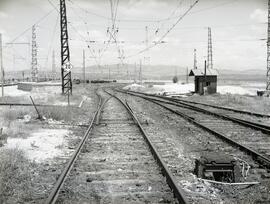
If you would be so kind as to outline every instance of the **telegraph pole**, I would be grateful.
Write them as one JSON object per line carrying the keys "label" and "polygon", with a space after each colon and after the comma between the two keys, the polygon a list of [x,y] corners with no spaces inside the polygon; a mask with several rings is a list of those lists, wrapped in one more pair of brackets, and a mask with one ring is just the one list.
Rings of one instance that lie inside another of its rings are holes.
{"label": "telegraph pole", "polygon": [[83,82],[85,86],[86,80],[86,78],[85,73],[86,75],[85,70],[85,50],[83,50]]}
{"label": "telegraph pole", "polygon": [[61,68],[62,88],[62,94],[64,95],[68,95],[68,101],[69,99],[69,95],[73,94],[72,93],[72,85],[71,72],[70,53],[69,48],[68,33],[67,22],[66,7],[65,0],[60,0],[60,15],[61,35]]}
{"label": "telegraph pole", "polygon": [[194,67],[192,68],[197,69],[197,60],[196,49],[194,49]]}
{"label": "telegraph pole", "polygon": [[0,59],[1,63],[0,61],[1,71],[1,75],[2,89],[2,97],[4,97],[4,75],[3,60],[3,56],[2,51],[3,53],[2,44],[2,35],[0,32]]}
{"label": "telegraph pole", "polygon": [[111,78],[111,72],[110,67],[111,66],[107,65],[109,73],[109,81]]}
{"label": "telegraph pole", "polygon": [[38,70],[37,63],[38,65],[37,60],[37,50],[36,33],[36,27],[34,24],[32,27],[32,59],[31,68],[32,82],[38,82]]}
{"label": "telegraph pole", "polygon": [[56,78],[56,71],[55,56],[55,52],[53,49],[52,56],[52,77],[54,81]]}
{"label": "telegraph pole", "polygon": [[[146,26],[145,29],[145,46],[147,50],[149,44],[148,35],[148,26]],[[146,66],[147,62],[150,62],[150,57],[146,55],[149,55],[146,53],[148,53],[146,50],[145,54],[146,56],[144,58],[144,62]]]}
{"label": "telegraph pole", "polygon": [[136,84],[136,77],[137,79],[136,74],[137,71],[136,66],[137,66],[135,61],[134,68],[134,81]]}
{"label": "telegraph pole", "polygon": [[142,84],[142,60],[140,60],[140,65],[139,76],[140,84]]}
{"label": "telegraph pole", "polygon": [[207,68],[209,69],[213,69],[213,58],[212,43],[212,38],[211,29],[212,28],[208,27],[208,48],[207,63]]}
{"label": "telegraph pole", "polygon": [[266,90],[269,91],[270,91],[270,0],[268,0],[268,29],[267,44],[267,81]]}
{"label": "telegraph pole", "polygon": [[186,71],[186,84],[188,84],[189,80],[188,82],[189,76],[189,68],[187,66]]}

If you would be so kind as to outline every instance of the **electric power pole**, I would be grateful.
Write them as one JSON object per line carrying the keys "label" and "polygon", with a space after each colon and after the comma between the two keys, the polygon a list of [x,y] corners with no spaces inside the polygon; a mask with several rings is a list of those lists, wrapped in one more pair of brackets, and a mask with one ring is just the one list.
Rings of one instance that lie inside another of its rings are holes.
{"label": "electric power pole", "polygon": [[270,91],[270,0],[268,0],[268,31],[267,35],[268,33],[267,40],[267,81],[266,90],[269,91]]}
{"label": "electric power pole", "polygon": [[110,67],[111,66],[107,65],[109,74],[109,81],[111,78],[111,72]]}
{"label": "electric power pole", "polygon": [[197,60],[196,49],[194,49],[194,67],[192,68],[197,69]]}
{"label": "electric power pole", "polygon": [[188,84],[189,80],[188,82],[189,78],[189,68],[187,66],[186,71],[186,84]]}
{"label": "electric power pole", "polygon": [[52,56],[52,77],[54,81],[56,78],[56,71],[55,56],[55,52],[53,49]]}
{"label": "electric power pole", "polygon": [[83,82],[85,86],[86,80],[86,78],[85,73],[86,75],[85,70],[85,50],[83,50]]}
{"label": "electric power pole", "polygon": [[211,29],[212,28],[208,27],[208,47],[207,62],[207,68],[209,69],[213,69],[213,58],[212,43],[212,38]]}
{"label": "electric power pole", "polygon": [[[148,26],[146,26],[145,29],[145,46],[147,50],[148,48],[149,43],[148,34]],[[149,55],[146,53],[148,53],[146,50],[145,54],[146,56],[144,58],[144,64],[146,65],[148,61],[150,64],[150,57],[146,55]]]}
{"label": "electric power pole", "polygon": [[1,73],[1,77],[2,91],[2,97],[4,97],[4,75],[3,60],[3,56],[2,51],[3,53],[2,44],[2,35],[0,32],[0,59]]}
{"label": "electric power pole", "polygon": [[134,68],[134,81],[136,84],[136,80],[137,76],[136,78],[137,68],[136,69],[137,66],[135,61]]}
{"label": "electric power pole", "polygon": [[140,65],[139,69],[140,67],[139,74],[139,79],[141,86],[142,84],[142,60],[140,60]]}
{"label": "electric power pole", "polygon": [[32,81],[34,82],[38,82],[38,69],[37,64],[38,66],[37,59],[37,50],[36,33],[36,27],[34,24],[32,27],[32,56],[31,69]]}
{"label": "electric power pole", "polygon": [[69,95],[72,94],[72,85],[71,72],[70,55],[69,46],[68,35],[67,22],[66,7],[65,0],[60,0],[60,15],[61,35],[61,68],[62,88],[62,94],[67,94],[68,96],[68,101],[69,99]]}

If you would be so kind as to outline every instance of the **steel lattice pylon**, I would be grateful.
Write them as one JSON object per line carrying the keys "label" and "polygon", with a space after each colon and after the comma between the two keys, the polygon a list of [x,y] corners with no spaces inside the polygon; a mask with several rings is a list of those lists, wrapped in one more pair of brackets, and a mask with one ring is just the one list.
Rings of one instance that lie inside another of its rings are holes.
{"label": "steel lattice pylon", "polygon": [[65,0],[60,0],[60,11],[61,19],[60,17],[61,31],[61,67],[62,87],[62,94],[72,94],[72,86],[71,71],[70,56],[69,47],[68,38],[67,21],[66,8]]}
{"label": "steel lattice pylon", "polygon": [[268,0],[268,29],[267,44],[267,81],[266,90],[269,91],[270,91],[270,0]]}
{"label": "steel lattice pylon", "polygon": [[37,64],[38,66],[37,59],[37,51],[36,34],[36,27],[34,24],[32,27],[32,54],[31,71],[32,81],[34,82],[38,82],[38,69]]}
{"label": "steel lattice pylon", "polygon": [[213,69],[213,57],[212,44],[212,40],[211,29],[212,28],[208,27],[208,48],[207,63],[207,68],[209,69]]}

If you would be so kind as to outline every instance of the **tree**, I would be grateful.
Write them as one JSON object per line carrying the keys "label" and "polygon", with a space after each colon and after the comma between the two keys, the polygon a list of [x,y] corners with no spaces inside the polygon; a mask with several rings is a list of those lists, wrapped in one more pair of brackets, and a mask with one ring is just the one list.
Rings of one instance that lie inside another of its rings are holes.
{"label": "tree", "polygon": [[177,83],[178,81],[178,77],[176,76],[174,76],[172,80],[174,82],[172,83]]}

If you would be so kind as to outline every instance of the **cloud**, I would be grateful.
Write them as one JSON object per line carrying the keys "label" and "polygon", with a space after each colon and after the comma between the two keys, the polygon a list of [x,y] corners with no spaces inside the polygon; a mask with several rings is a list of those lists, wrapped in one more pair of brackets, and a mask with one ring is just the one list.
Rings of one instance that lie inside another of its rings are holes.
{"label": "cloud", "polygon": [[265,10],[259,9],[257,9],[253,11],[250,16],[251,19],[261,23],[267,22],[267,11]]}
{"label": "cloud", "polygon": [[4,12],[0,11],[0,18],[8,18],[8,15]]}

